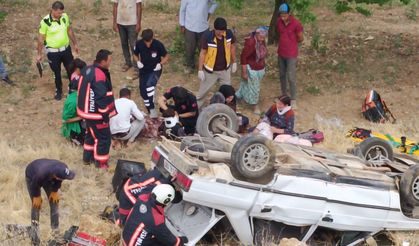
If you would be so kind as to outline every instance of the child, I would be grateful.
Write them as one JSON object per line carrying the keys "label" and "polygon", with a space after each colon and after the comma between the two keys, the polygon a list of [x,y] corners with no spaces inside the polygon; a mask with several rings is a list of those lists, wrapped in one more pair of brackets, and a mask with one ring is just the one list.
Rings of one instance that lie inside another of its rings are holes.
{"label": "child", "polygon": [[62,119],[63,123],[61,131],[63,136],[79,146],[83,146],[84,140],[85,130],[83,126],[84,124],[81,118],[77,116],[77,97],[78,83],[82,68],[86,67],[86,63],[80,59],[76,58],[70,65],[71,79],[69,86],[69,93],[65,101],[62,115]]}
{"label": "child", "polygon": [[168,109],[164,110],[162,114],[164,118],[165,129],[164,132],[166,136],[170,139],[174,139],[177,137],[187,136],[183,128],[179,121],[179,118],[174,109],[169,107]]}

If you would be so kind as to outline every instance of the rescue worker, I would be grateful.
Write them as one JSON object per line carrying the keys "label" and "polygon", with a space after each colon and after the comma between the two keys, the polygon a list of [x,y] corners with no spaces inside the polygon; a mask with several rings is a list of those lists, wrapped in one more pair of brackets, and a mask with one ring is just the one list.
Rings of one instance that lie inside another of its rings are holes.
{"label": "rescue worker", "polygon": [[33,245],[40,245],[39,232],[39,216],[42,203],[41,192],[41,188],[43,188],[47,195],[49,200],[50,210],[50,220],[52,232],[58,232],[59,222],[59,216],[58,209],[59,197],[58,190],[60,189],[62,181],[66,179],[71,180],[75,177],[75,173],[69,169],[67,165],[61,161],[50,159],[37,159],[28,164],[25,171],[27,188],[32,202],[31,217],[31,238]]}
{"label": "rescue worker", "polygon": [[109,124],[109,118],[117,114],[114,103],[114,98],[112,90],[112,84],[109,69],[112,59],[110,51],[102,49],[97,52],[96,59],[93,65],[88,66],[83,72],[79,82],[78,95],[77,114],[82,118],[86,120],[86,134],[84,144],[83,160],[87,165],[94,161],[96,166],[103,169],[108,169],[109,152],[111,144],[111,134]]}
{"label": "rescue worker", "polygon": [[174,200],[175,194],[175,190],[171,185],[165,184],[160,184],[153,188],[151,194],[145,194],[141,195],[131,211],[129,215],[125,226],[122,233],[123,243],[126,246],[167,245],[174,246],[183,245],[189,241],[185,236],[177,237],[166,227],[165,220],[164,207]]}
{"label": "rescue worker", "polygon": [[197,97],[198,103],[198,107],[200,108],[204,105],[205,98],[211,88],[218,82],[222,85],[224,84],[231,85],[231,72],[234,73],[237,71],[237,64],[235,60],[236,46],[235,48],[236,39],[233,33],[230,29],[227,29],[227,21],[223,18],[219,17],[214,20],[214,30],[205,33],[202,38],[200,56],[199,54],[198,77],[200,80],[200,86]]}
{"label": "rescue worker", "polygon": [[62,97],[61,63],[63,63],[69,79],[70,77],[69,66],[73,59],[72,50],[70,46],[70,39],[72,43],[75,51],[77,54],[79,50],[76,38],[72,28],[70,19],[66,13],[64,13],[64,4],[59,1],[55,1],[52,5],[51,12],[41,20],[39,28],[37,55],[36,62],[42,62],[42,54],[46,47],[47,56],[51,70],[53,71],[54,75],[56,90],[54,99],[59,101]]}
{"label": "rescue worker", "polygon": [[156,168],[142,175],[136,175],[128,179],[125,183],[122,191],[119,196],[119,209],[120,219],[119,223],[122,227],[126,223],[126,218],[140,195],[145,194],[149,194],[156,185],[163,184],[170,184],[170,179],[164,177]]}
{"label": "rescue worker", "polygon": [[[179,86],[175,86],[166,91],[163,96],[159,96],[158,103],[162,111],[168,110],[168,107],[172,107],[177,113],[179,118],[179,122],[181,123],[184,128],[186,134],[194,134],[195,132],[197,119],[199,114],[197,100],[194,94],[183,87]],[[167,101],[172,98],[174,102],[174,106],[167,105]]]}
{"label": "rescue worker", "polygon": [[154,98],[156,86],[159,80],[162,73],[162,66],[168,62],[169,56],[163,44],[158,40],[154,39],[154,35],[152,29],[145,29],[141,35],[142,39],[137,41],[134,50],[134,59],[137,60],[137,66],[139,70],[139,82],[140,94],[149,113],[151,118],[158,118],[157,112],[155,109],[155,96]]}

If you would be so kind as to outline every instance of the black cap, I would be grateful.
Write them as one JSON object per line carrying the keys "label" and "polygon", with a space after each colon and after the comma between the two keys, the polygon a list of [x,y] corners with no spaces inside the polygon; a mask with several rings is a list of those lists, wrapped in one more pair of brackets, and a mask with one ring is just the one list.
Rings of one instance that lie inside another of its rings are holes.
{"label": "black cap", "polygon": [[68,168],[67,167],[65,168],[60,168],[56,174],[55,174],[57,178],[70,180],[74,179],[75,175],[74,171],[72,171]]}
{"label": "black cap", "polygon": [[214,24],[214,29],[217,30],[227,30],[227,23],[225,19],[220,17],[219,17],[215,19]]}

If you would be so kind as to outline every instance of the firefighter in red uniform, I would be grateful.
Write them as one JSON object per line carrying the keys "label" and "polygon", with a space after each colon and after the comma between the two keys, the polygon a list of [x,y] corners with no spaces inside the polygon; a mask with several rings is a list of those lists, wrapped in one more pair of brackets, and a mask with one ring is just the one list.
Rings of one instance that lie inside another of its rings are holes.
{"label": "firefighter in red uniform", "polygon": [[[124,226],[128,215],[140,195],[147,194],[151,192],[153,188],[160,184],[170,184],[170,178],[166,178],[157,168],[155,168],[142,175],[136,175],[128,179],[125,183],[123,189],[120,194],[118,199],[119,201],[119,216],[120,214],[119,223],[122,226]],[[176,192],[175,196],[177,201],[179,196],[181,200],[181,196],[180,192]],[[173,202],[176,203],[176,201]]]}
{"label": "firefighter in red uniform", "polygon": [[168,228],[165,223],[164,207],[174,200],[175,196],[175,190],[170,184],[160,184],[155,187],[150,194],[145,194],[141,195],[131,211],[128,218],[122,234],[124,246],[170,246],[176,246],[183,245],[188,242],[187,237],[176,237]]}
{"label": "firefighter in red uniform", "polygon": [[86,133],[84,145],[83,161],[89,164],[94,161],[98,168],[108,168],[109,151],[111,143],[111,136],[109,124],[109,118],[116,115],[111,79],[109,69],[112,59],[110,50],[98,50],[94,64],[85,68],[79,81],[78,92],[77,112],[80,117],[86,120]]}

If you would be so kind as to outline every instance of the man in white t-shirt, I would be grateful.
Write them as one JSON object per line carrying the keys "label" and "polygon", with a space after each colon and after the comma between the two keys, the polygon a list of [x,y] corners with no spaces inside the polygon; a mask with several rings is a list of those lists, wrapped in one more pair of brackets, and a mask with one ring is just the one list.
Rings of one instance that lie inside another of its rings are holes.
{"label": "man in white t-shirt", "polygon": [[142,0],[112,0],[113,4],[113,30],[119,33],[123,53],[125,61],[125,63],[122,68],[124,72],[130,69],[133,65],[131,57],[139,33],[141,29],[142,6],[141,4]]}
{"label": "man in white t-shirt", "polygon": [[110,128],[113,139],[120,143],[120,141],[128,140],[128,144],[133,143],[143,128],[145,124],[145,113],[141,112],[138,108],[134,101],[131,100],[131,91],[127,88],[122,88],[120,91],[120,98],[115,101],[115,107],[118,113],[118,114],[110,119]]}

